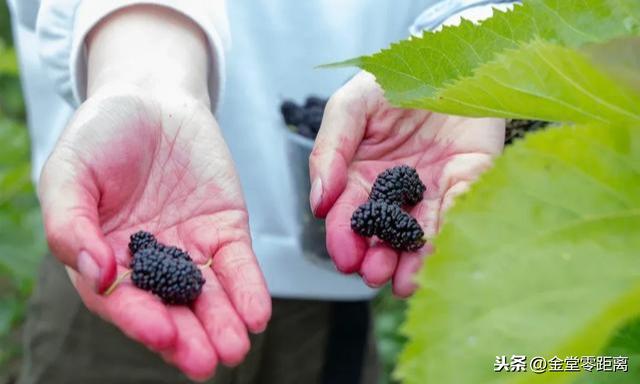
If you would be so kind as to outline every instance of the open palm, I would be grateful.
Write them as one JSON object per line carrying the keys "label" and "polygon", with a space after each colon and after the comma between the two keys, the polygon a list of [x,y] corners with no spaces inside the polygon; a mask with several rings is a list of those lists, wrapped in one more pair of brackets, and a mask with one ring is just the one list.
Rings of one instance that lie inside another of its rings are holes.
{"label": "open palm", "polygon": [[[128,91],[94,96],[79,109],[58,143],[43,172],[40,188],[46,231],[52,252],[65,263],[81,273],[82,278],[72,272],[72,280],[88,308],[119,327],[128,335],[158,352],[193,378],[205,378],[213,373],[218,359],[227,364],[236,364],[243,359],[249,348],[247,329],[256,332],[263,330],[270,315],[270,299],[251,247],[246,208],[230,156],[213,117],[203,102],[178,96],[157,101]],[[213,257],[212,268],[201,267],[206,281],[202,294],[191,307],[164,305],[160,299],[124,280],[108,297],[99,294],[128,269],[130,258],[127,246],[131,234],[142,229],[152,232],[161,242],[178,246],[188,251],[196,263],[204,264]]]}
{"label": "open palm", "polygon": [[500,119],[473,119],[443,115],[427,111],[394,108],[384,98],[383,93],[370,74],[363,71],[337,92],[329,101],[310,161],[312,179],[311,206],[317,216],[326,217],[327,237],[327,248],[339,270],[346,273],[359,272],[367,284],[377,287],[393,278],[393,291],[400,296],[409,296],[415,289],[413,276],[420,266],[424,255],[433,252],[429,244],[416,252],[398,252],[374,239],[361,238],[350,229],[350,219],[354,210],[367,199],[376,176],[385,169],[398,165],[405,164],[416,168],[426,188],[423,201],[411,209],[411,213],[421,225],[427,237],[433,236],[439,229],[444,211],[450,206],[455,196],[463,192],[480,173],[491,165],[492,158],[502,150],[504,138],[504,121]]}

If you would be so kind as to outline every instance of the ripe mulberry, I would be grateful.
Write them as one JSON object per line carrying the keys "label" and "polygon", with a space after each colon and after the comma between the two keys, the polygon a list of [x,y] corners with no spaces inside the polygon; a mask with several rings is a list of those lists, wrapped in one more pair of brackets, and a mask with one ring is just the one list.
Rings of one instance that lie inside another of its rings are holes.
{"label": "ripe mulberry", "polygon": [[[187,305],[193,302],[201,293],[205,280],[198,266],[189,259],[182,256],[176,257],[174,253],[180,256],[184,252],[175,247],[145,247],[135,253],[130,265],[132,270],[131,277],[133,284],[139,288],[153,293],[161,298],[167,304]],[[175,252],[175,248],[181,252]]]}
{"label": "ripe mulberry", "polygon": [[323,107],[317,106],[313,106],[305,109],[304,114],[304,122],[311,128],[314,133],[314,135],[317,134],[320,128],[323,116],[324,111]]}
{"label": "ripe mulberry", "polygon": [[153,234],[142,230],[137,232],[130,236],[130,241],[128,245],[130,251],[132,255],[142,249],[147,247],[156,245],[157,241]]}
{"label": "ripe mulberry", "polygon": [[320,128],[323,117],[325,107],[327,103],[328,99],[321,98],[316,96],[308,96],[304,104],[300,105],[291,100],[285,100],[280,106],[280,111],[286,124],[291,127],[294,131],[303,136],[314,140]]}
{"label": "ripe mulberry", "polygon": [[313,96],[308,96],[305,101],[304,107],[307,108],[316,107],[320,107],[323,111],[328,101],[327,99],[312,95]]}
{"label": "ripe mulberry", "polygon": [[386,170],[379,174],[374,183],[369,198],[371,200],[380,200],[392,204],[407,205],[411,206],[415,205],[422,200],[423,194],[426,188],[420,179],[416,169],[405,165],[401,165]]}
{"label": "ripe mulberry", "polygon": [[524,137],[528,133],[543,129],[550,125],[550,122],[544,121],[534,120],[512,119],[508,119],[506,124],[505,145],[512,144],[514,141]]}
{"label": "ripe mulberry", "polygon": [[163,244],[157,241],[152,247],[157,250],[164,253],[168,256],[175,258],[179,258],[183,259],[187,261],[192,261],[192,259],[188,253],[181,249],[175,246],[170,246]]}
{"label": "ripe mulberry", "polygon": [[151,233],[144,231],[140,231],[130,236],[129,248],[132,255],[144,248],[153,248],[175,258],[181,258],[190,261],[192,260],[189,254],[176,246],[170,246],[160,243]]}
{"label": "ripe mulberry", "polygon": [[280,110],[283,117],[287,125],[292,125],[296,126],[299,124],[303,123],[305,117],[304,114],[304,109],[297,105],[295,102],[287,100],[281,104]]}
{"label": "ripe mulberry", "polygon": [[423,231],[416,219],[401,209],[399,205],[388,203],[384,201],[369,200],[357,208],[354,212],[351,218],[351,226],[352,230],[362,236],[369,237],[374,235],[395,249],[406,251],[415,251],[422,247],[425,243]]}

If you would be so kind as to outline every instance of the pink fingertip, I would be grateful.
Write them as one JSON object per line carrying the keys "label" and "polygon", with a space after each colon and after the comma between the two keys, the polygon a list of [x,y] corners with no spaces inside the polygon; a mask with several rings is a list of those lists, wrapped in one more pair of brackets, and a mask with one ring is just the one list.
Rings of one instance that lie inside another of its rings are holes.
{"label": "pink fingertip", "polygon": [[246,332],[242,333],[229,329],[228,331],[219,335],[218,343],[225,348],[218,348],[218,353],[221,360],[225,365],[232,367],[238,365],[243,361],[250,349],[250,342]]}
{"label": "pink fingertip", "polygon": [[338,271],[345,274],[351,274],[359,271],[365,253],[367,248],[367,241],[351,231],[350,227],[344,228],[329,228],[328,226],[326,243],[327,249],[333,260]]}
{"label": "pink fingertip", "polygon": [[416,275],[423,263],[423,259],[419,254],[413,253],[403,253],[400,257],[395,275],[393,281],[393,291],[395,295],[405,298],[412,295],[418,287],[415,281]]}
{"label": "pink fingertip", "polygon": [[263,297],[260,295],[254,295],[247,301],[247,305],[244,311],[244,319],[248,329],[253,333],[256,334],[263,332],[266,328],[271,317],[272,309],[271,300],[269,296]]}
{"label": "pink fingertip", "polygon": [[218,363],[218,358],[210,341],[206,333],[201,324],[192,312],[187,308],[174,307],[170,309],[174,321],[178,330],[174,352],[171,358],[174,363],[188,376],[192,379],[200,381],[206,380],[212,377]]}
{"label": "pink fingertip", "polygon": [[398,260],[398,252],[381,245],[372,247],[366,253],[361,268],[360,272],[363,278],[368,285],[375,288],[382,286],[391,279],[396,268]]}

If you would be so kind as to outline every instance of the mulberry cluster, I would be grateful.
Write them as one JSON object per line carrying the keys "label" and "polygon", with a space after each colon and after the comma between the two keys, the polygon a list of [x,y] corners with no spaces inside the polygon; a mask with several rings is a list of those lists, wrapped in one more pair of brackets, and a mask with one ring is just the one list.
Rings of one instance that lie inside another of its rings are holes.
{"label": "mulberry cluster", "polygon": [[169,246],[159,243],[157,243],[152,247],[168,256],[179,259],[182,259],[186,261],[192,261],[192,260],[189,254],[181,249],[175,246]]}
{"label": "mulberry cluster", "polygon": [[151,233],[144,231],[139,231],[130,236],[130,241],[128,246],[131,253],[133,255],[140,250],[149,246],[153,246],[157,244],[155,237]]}
{"label": "mulberry cluster", "polygon": [[299,105],[293,101],[289,100],[284,101],[280,106],[280,110],[286,124],[295,128],[296,132],[303,136],[314,139],[319,131],[327,100],[316,96],[308,96],[303,106]]}
{"label": "mulberry cluster", "polygon": [[158,296],[167,304],[187,305],[193,302],[200,294],[205,281],[199,268],[192,260],[188,253],[175,246],[168,246],[157,241],[153,235],[147,232],[141,231],[131,236],[129,246],[133,256],[130,265],[131,271],[131,279],[134,285],[141,289],[151,292]]}
{"label": "mulberry cluster", "polygon": [[384,201],[369,200],[357,208],[354,212],[351,219],[351,226],[354,232],[366,237],[370,237],[374,235],[395,249],[401,250],[412,251],[419,250],[424,244],[424,233],[416,219],[401,209],[399,205],[395,204],[390,204]]}
{"label": "mulberry cluster", "polygon": [[415,218],[401,208],[404,206],[413,206],[421,201],[426,188],[420,179],[417,172],[414,168],[405,165],[401,165],[386,170],[379,174],[374,183],[368,201],[358,207],[353,213],[351,219],[351,227],[354,232],[362,236],[369,237],[376,236],[394,249],[406,251],[416,251],[425,244],[424,232]]}
{"label": "mulberry cluster", "polygon": [[509,119],[506,123],[505,145],[512,144],[514,141],[524,137],[528,133],[543,129],[550,125],[550,122],[544,121],[535,120],[513,119]]}
{"label": "mulberry cluster", "polygon": [[415,169],[406,165],[401,165],[386,170],[377,176],[369,196],[370,200],[381,200],[393,204],[406,205],[413,206],[422,200],[423,194],[426,189]]}

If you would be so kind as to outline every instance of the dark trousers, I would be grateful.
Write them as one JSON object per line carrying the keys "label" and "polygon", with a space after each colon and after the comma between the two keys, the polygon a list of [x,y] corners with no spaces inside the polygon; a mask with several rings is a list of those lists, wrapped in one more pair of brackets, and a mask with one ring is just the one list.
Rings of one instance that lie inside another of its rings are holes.
{"label": "dark trousers", "polygon": [[[19,384],[161,384],[191,383],[186,377],[155,354],[124,336],[119,330],[86,310],[71,284],[63,267],[48,255],[43,262],[37,287],[31,300],[25,330],[25,348],[24,361]],[[368,302],[339,302],[273,299],[273,317],[266,331],[259,335],[252,336],[252,347],[245,361],[236,368],[219,367],[214,378],[206,383],[212,384],[359,384],[375,384],[377,380],[377,361],[374,341],[371,336],[370,307]]]}

